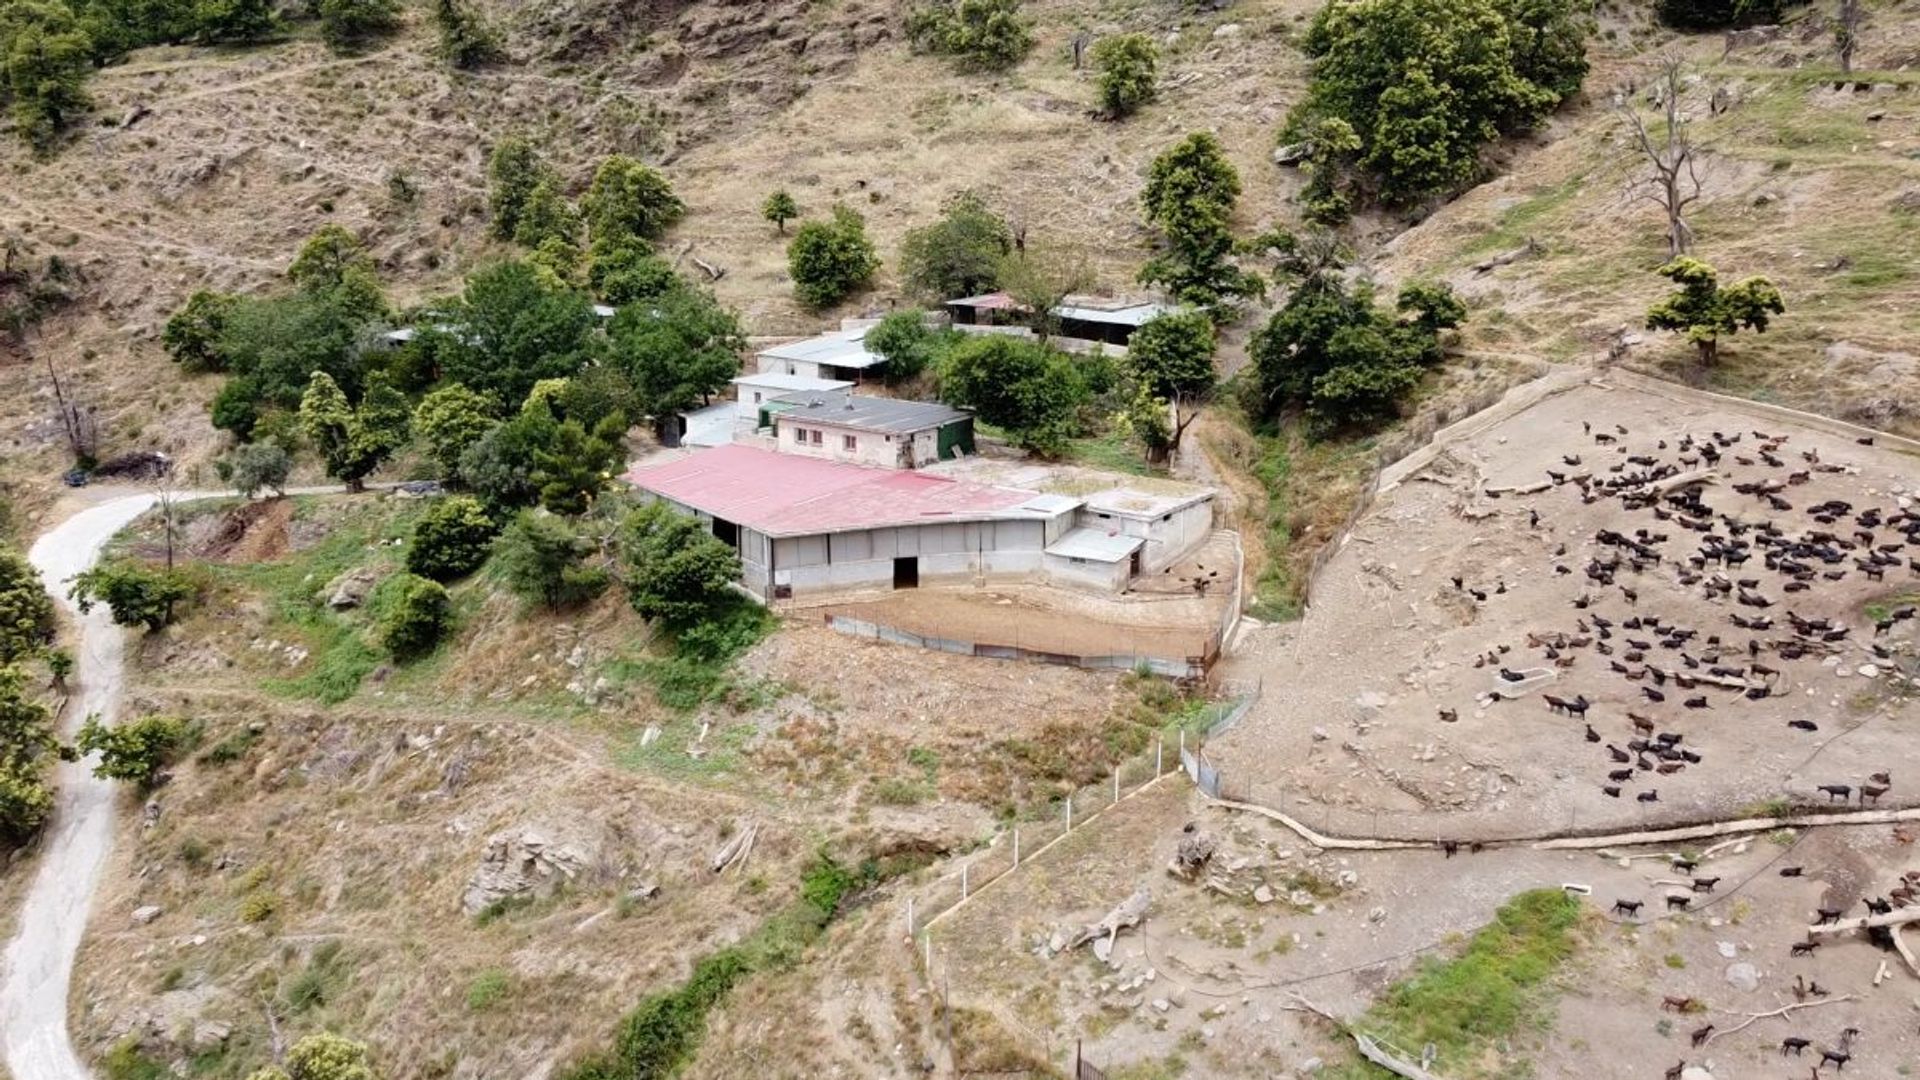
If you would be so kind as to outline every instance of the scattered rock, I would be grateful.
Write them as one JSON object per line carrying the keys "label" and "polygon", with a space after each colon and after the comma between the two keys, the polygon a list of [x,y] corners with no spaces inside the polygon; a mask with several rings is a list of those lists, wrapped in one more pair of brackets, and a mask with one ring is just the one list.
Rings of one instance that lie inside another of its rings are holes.
{"label": "scattered rock", "polygon": [[514,833],[499,833],[490,838],[480,864],[470,878],[462,897],[462,910],[471,917],[504,900],[549,895],[564,882],[573,879],[591,863],[591,853],[574,843],[552,841],[540,828],[528,827]]}
{"label": "scattered rock", "polygon": [[378,576],[372,569],[362,567],[346,571],[327,585],[326,589],[328,606],[338,611],[359,607],[365,602],[378,580]]}
{"label": "scattered rock", "polygon": [[192,1049],[197,1052],[203,1053],[216,1050],[223,1046],[231,1036],[232,1030],[230,1026],[222,1022],[201,1020],[194,1023],[189,1042]]}
{"label": "scattered rock", "polygon": [[157,905],[144,905],[134,909],[131,914],[132,922],[137,925],[147,925],[153,922],[163,914],[163,908]]}
{"label": "scattered rock", "polygon": [[1754,965],[1744,962],[1728,965],[1725,972],[1725,979],[1731,985],[1745,993],[1753,993],[1759,988],[1759,975]]}
{"label": "scattered rock", "polygon": [[1716,948],[1721,957],[1729,959],[1735,958],[1738,954],[1738,949],[1735,943],[1725,941],[1717,942]]}

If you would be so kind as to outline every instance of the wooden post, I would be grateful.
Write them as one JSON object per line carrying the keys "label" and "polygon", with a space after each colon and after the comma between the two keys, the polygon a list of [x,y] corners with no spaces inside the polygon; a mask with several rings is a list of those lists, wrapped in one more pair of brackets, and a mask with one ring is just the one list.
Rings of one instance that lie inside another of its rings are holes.
{"label": "wooden post", "polygon": [[1113,801],[1116,805],[1120,798],[1120,769],[1116,765],[1113,770]]}
{"label": "wooden post", "polygon": [[1013,866],[1018,867],[1020,860],[1020,840],[1019,831],[1016,826],[1013,830]]}
{"label": "wooden post", "polygon": [[962,900],[965,901],[969,895],[969,864],[963,864],[962,869]]}
{"label": "wooden post", "polygon": [[907,932],[910,939],[914,934],[914,898],[909,896],[906,901],[906,922]]}

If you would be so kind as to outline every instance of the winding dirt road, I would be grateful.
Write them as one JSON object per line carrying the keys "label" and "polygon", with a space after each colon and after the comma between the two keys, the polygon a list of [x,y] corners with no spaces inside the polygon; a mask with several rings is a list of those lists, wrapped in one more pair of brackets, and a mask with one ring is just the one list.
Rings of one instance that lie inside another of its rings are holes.
{"label": "winding dirt road", "polygon": [[[57,805],[44,838],[39,866],[21,910],[17,936],[8,945],[0,971],[0,1051],[15,1080],[90,1080],[91,1074],[76,1057],[67,1032],[67,1005],[73,963],[114,837],[115,790],[111,782],[93,777],[90,761],[59,765]],[[67,580],[92,565],[109,539],[157,501],[153,493],[121,496],[80,511],[40,537],[28,556],[60,603],[73,610],[65,595]],[[103,605],[86,615],[74,614],[78,634],[75,677],[81,692],[65,713],[63,735],[69,738],[82,719],[93,712],[114,721],[122,694],[122,661],[125,636]]]}

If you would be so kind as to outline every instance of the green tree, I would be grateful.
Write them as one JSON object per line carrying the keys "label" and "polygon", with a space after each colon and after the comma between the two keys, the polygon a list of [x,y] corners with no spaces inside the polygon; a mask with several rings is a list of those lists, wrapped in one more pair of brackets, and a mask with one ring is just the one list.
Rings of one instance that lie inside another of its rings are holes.
{"label": "green tree", "polygon": [[364,490],[364,478],[408,441],[412,412],[403,394],[388,385],[382,372],[368,376],[366,391],[358,406],[351,406],[337,384],[323,372],[316,372],[302,401],[299,412],[303,432],[321,454],[328,474],[342,481],[351,492]]}
{"label": "green tree", "polygon": [[604,569],[586,565],[586,559],[597,551],[597,546],[566,518],[544,513],[522,512],[510,523],[495,545],[494,560],[510,589],[525,599],[558,611],[596,598],[610,581]]}
{"label": "green tree", "polygon": [[675,193],[669,181],[657,170],[625,155],[612,155],[602,162],[581,202],[581,209],[595,244],[629,237],[656,240],[685,214],[685,205]]}
{"label": "green tree", "polygon": [[1156,97],[1158,47],[1146,34],[1129,33],[1104,38],[1095,45],[1092,56],[1098,72],[1096,80],[1101,110],[1110,118],[1118,119],[1132,114]]}
{"label": "green tree", "polygon": [[261,408],[296,409],[314,372],[325,372],[351,396],[362,392],[362,343],[377,316],[364,309],[365,298],[348,289],[317,295],[301,292],[284,297],[240,299],[227,317],[217,350],[232,375],[216,403],[215,424],[245,439]]}
{"label": "green tree", "polygon": [[226,369],[227,359],[219,347],[229,320],[237,305],[237,300],[233,295],[200,289],[191,295],[185,305],[168,320],[163,330],[162,343],[169,357],[187,371],[221,371]]}
{"label": "green tree", "polygon": [[453,383],[425,395],[413,412],[413,429],[435,461],[439,464],[443,478],[458,480],[461,455],[495,425],[497,408],[492,399],[458,383]]}
{"label": "green tree", "polygon": [[1681,332],[1696,348],[1702,365],[1715,364],[1719,338],[1748,328],[1759,334],[1766,330],[1771,316],[1785,313],[1783,296],[1767,277],[1755,276],[1721,288],[1716,269],[1700,260],[1682,255],[1659,268],[1657,272],[1680,287],[1649,309],[1646,320],[1647,329]]}
{"label": "green tree", "polygon": [[873,243],[866,236],[864,220],[858,213],[843,205],[835,205],[830,221],[809,221],[800,226],[787,248],[789,273],[800,301],[810,307],[824,309],[867,285],[880,265]]}
{"label": "green tree", "polygon": [[1084,259],[1074,254],[1029,247],[1002,258],[996,271],[996,278],[1000,288],[1014,300],[1030,326],[1043,342],[1057,330],[1058,318],[1056,312],[1068,295],[1091,286],[1094,280],[1092,273]]}
{"label": "green tree", "polygon": [[1033,341],[1002,335],[979,335],[964,338],[947,353],[940,370],[940,394],[945,401],[975,411],[983,421],[1005,430],[1018,445],[1045,456],[1057,456],[1080,431],[1080,412],[1089,395],[1082,375],[1070,357]]}
{"label": "green tree", "polygon": [[444,310],[436,322],[449,329],[427,328],[420,333],[433,344],[443,375],[505,403],[521,402],[537,380],[568,376],[579,369],[587,357],[593,318],[590,301],[583,293],[545,281],[533,267],[522,261],[507,261],[483,269],[468,278],[462,296]]}
{"label": "green tree", "polygon": [[28,693],[26,674],[14,665],[0,665],[0,839],[20,844],[34,834],[50,815],[54,801],[44,779],[46,761],[56,746],[50,710]]}
{"label": "green tree", "polygon": [[[1410,317],[1412,324],[1433,338],[1437,345],[1440,334],[1463,323],[1468,313],[1464,303],[1457,298],[1450,286],[1443,283],[1412,282],[1401,289],[1396,298],[1396,309],[1404,316]],[[1437,360],[1439,356],[1433,355],[1429,360]]]}
{"label": "green tree", "polygon": [[416,522],[406,557],[406,568],[409,572],[443,583],[459,579],[479,568],[487,559],[489,548],[498,530],[478,499],[468,496],[450,496],[435,501]]}
{"label": "green tree", "polygon": [[209,43],[253,43],[265,40],[279,32],[280,26],[269,0],[194,0],[193,18],[200,40]]}
{"label": "green tree", "polygon": [[1162,234],[1161,250],[1141,269],[1141,282],[1160,284],[1179,302],[1201,306],[1225,304],[1262,291],[1257,279],[1235,267],[1230,257],[1235,249],[1230,220],[1242,186],[1215,135],[1198,131],[1161,154],[1151,164],[1142,202],[1148,222]]}
{"label": "green tree", "polygon": [[10,665],[38,654],[53,642],[57,627],[53,604],[39,574],[23,556],[4,544],[0,544],[0,665]]}
{"label": "green tree", "polygon": [[552,513],[573,516],[586,513],[611,480],[624,455],[623,435],[626,425],[624,417],[616,414],[603,420],[590,431],[577,420],[562,421],[549,445],[535,448],[533,481],[538,487],[541,506]]}
{"label": "green tree", "polygon": [[565,197],[557,177],[550,175],[542,178],[528,195],[520,214],[513,236],[514,242],[527,249],[538,249],[550,239],[557,239],[569,245],[575,245],[581,226],[581,215]]}
{"label": "green tree", "polygon": [[96,713],[88,716],[77,734],[75,747],[81,755],[98,753],[100,760],[93,767],[94,775],[103,779],[118,780],[150,786],[187,737],[187,723],[177,717],[152,715],[111,727],[103,724]]}
{"label": "green tree", "polygon": [[738,553],[714,536],[695,518],[677,512],[658,500],[631,511],[621,523],[619,543],[630,603],[638,614],[680,630],[698,623],[722,607],[731,597],[731,585],[742,573]]}
{"label": "green tree", "polygon": [[0,8],[0,103],[9,107],[16,132],[37,151],[49,151],[62,133],[92,105],[84,85],[92,67],[95,45],[65,4],[52,0],[13,0]]}
{"label": "green tree", "polygon": [[491,232],[498,239],[512,239],[516,234],[523,209],[537,186],[553,174],[532,143],[524,137],[512,136],[500,141],[490,153],[488,167],[488,187],[491,216]]}
{"label": "green tree", "polygon": [[370,320],[386,314],[386,304],[373,261],[360,239],[342,226],[328,223],[305,242],[287,272],[288,279],[305,295],[336,304],[346,311]]}
{"label": "green tree", "polygon": [[283,496],[292,465],[291,457],[283,447],[271,440],[243,444],[230,451],[216,462],[216,470],[223,481],[232,485],[244,498],[251,499],[262,490],[271,490],[275,496]]}
{"label": "green tree", "polygon": [[589,283],[593,290],[608,304],[619,307],[654,299],[681,287],[682,281],[668,262],[656,254],[651,244],[636,236],[619,241],[593,244],[589,264]]}
{"label": "green tree", "polygon": [[1331,0],[1316,17],[1303,44],[1313,63],[1307,94],[1291,113],[1283,137],[1311,146],[1317,137],[1333,136],[1341,147],[1315,149],[1316,186],[1329,195],[1340,180],[1326,172],[1348,161],[1366,178],[1370,191],[1389,204],[1403,205],[1451,192],[1479,175],[1481,147],[1500,135],[1528,128],[1578,88],[1585,71],[1584,48],[1589,22],[1568,0]]}
{"label": "green tree", "polygon": [[318,0],[317,9],[320,17],[322,38],[335,52],[351,52],[363,48],[376,39],[391,33],[401,25],[400,8],[397,0]]}
{"label": "green tree", "polygon": [[997,288],[999,265],[1013,250],[1013,235],[1007,221],[991,211],[977,194],[966,190],[949,200],[939,222],[908,231],[902,239],[899,261],[901,281],[907,293],[936,303],[949,299],[976,295]]}
{"label": "green tree", "polygon": [[193,599],[198,591],[189,578],[176,571],[154,569],[128,562],[99,565],[82,572],[73,579],[69,594],[83,614],[90,611],[95,603],[104,603],[109,607],[113,621],[118,625],[144,628],[150,632],[161,629],[173,622],[176,605]]}
{"label": "green tree", "polygon": [[1034,42],[1029,23],[1021,13],[1019,0],[932,0],[908,14],[907,33],[916,50],[954,57],[962,70],[999,71],[1014,67],[1031,49]]}
{"label": "green tree", "polygon": [[786,190],[780,189],[769,195],[761,207],[762,215],[765,219],[776,224],[777,231],[783,234],[785,223],[799,216],[800,210],[796,202]]}
{"label": "green tree", "polygon": [[678,413],[706,401],[739,372],[739,354],[745,347],[745,337],[736,315],[703,290],[685,285],[653,300],[621,308],[608,327],[607,365],[624,374],[632,386],[636,406],[659,426]]}
{"label": "green tree", "polygon": [[378,625],[381,644],[398,660],[411,660],[432,652],[452,626],[451,601],[446,589],[438,583],[410,573],[402,573],[391,578],[382,586],[379,606],[382,613]]}
{"label": "green tree", "polygon": [[623,372],[605,364],[597,364],[566,380],[564,386],[554,397],[552,403],[559,419],[577,421],[590,430],[608,418],[618,415],[625,422],[631,418],[644,415],[635,387]]}
{"label": "green tree", "polygon": [[1176,448],[1202,405],[1211,399],[1218,381],[1214,366],[1215,334],[1212,321],[1202,312],[1163,313],[1141,325],[1130,339],[1126,361],[1128,373],[1137,389],[1126,410],[1134,431],[1147,446],[1151,460],[1164,460],[1168,452]]}
{"label": "green tree", "polygon": [[503,58],[504,52],[499,34],[486,21],[475,7],[461,0],[435,0],[433,8],[434,19],[439,33],[439,50],[441,57],[456,69],[469,70],[492,64]]}
{"label": "green tree", "polygon": [[533,505],[539,499],[540,487],[535,481],[537,449],[547,446],[555,436],[558,425],[548,407],[543,404],[528,409],[491,429],[460,456],[460,475],[465,485],[484,502],[492,516],[500,517],[510,510]]}
{"label": "green tree", "polygon": [[1253,340],[1250,350],[1267,410],[1303,406],[1310,421],[1323,430],[1368,427],[1394,418],[1401,400],[1420,382],[1425,368],[1442,357],[1438,334],[1458,324],[1465,312],[1446,290],[1415,284],[1402,290],[1397,307],[1408,318],[1398,319],[1376,306],[1370,285],[1349,286],[1337,275],[1326,271],[1304,281]]}
{"label": "green tree", "polygon": [[906,309],[889,314],[869,330],[864,339],[864,348],[886,359],[884,374],[889,385],[911,381],[931,366],[949,344],[948,335],[927,325],[925,313],[918,309]]}

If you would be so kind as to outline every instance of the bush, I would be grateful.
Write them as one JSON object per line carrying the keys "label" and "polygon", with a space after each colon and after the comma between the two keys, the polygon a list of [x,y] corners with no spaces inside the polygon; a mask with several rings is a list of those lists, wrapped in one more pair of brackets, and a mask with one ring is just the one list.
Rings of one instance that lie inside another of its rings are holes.
{"label": "bush", "polygon": [[180,310],[170,317],[164,328],[162,342],[169,357],[186,371],[224,371],[228,363],[219,345],[237,302],[235,296],[201,289],[192,294]]}
{"label": "bush", "polygon": [[717,611],[732,595],[731,586],[742,572],[738,553],[708,532],[698,519],[678,513],[662,502],[652,502],[629,513],[621,525],[620,544],[630,602],[637,613],[677,628],[691,627]]}
{"label": "bush", "polygon": [[523,512],[507,527],[495,545],[495,562],[509,589],[522,598],[556,611],[592,600],[604,590],[611,579],[604,569],[587,566],[585,560],[597,550],[570,521],[555,515]]}
{"label": "bush", "polygon": [[580,202],[593,241],[596,245],[631,237],[654,241],[685,214],[685,206],[661,173],[631,157],[616,154],[606,159],[597,170],[589,189]]}
{"label": "bush", "polygon": [[858,213],[844,206],[836,206],[829,221],[810,221],[801,226],[788,246],[788,267],[799,299],[810,307],[823,308],[833,304],[867,285],[880,265],[874,246],[866,236],[863,219]]}
{"label": "bush", "polygon": [[509,981],[506,972],[500,969],[488,969],[477,975],[470,984],[467,991],[467,1004],[470,1010],[483,1011],[492,1008],[504,999],[509,989]]}
{"label": "bush", "polygon": [[552,173],[530,141],[515,135],[501,140],[490,153],[488,164],[488,194],[492,218],[491,231],[497,239],[512,239],[518,228],[521,213],[535,188]]}
{"label": "bush", "polygon": [[363,47],[374,39],[390,33],[400,26],[400,9],[395,0],[318,0],[322,39],[336,52],[349,52]]}
{"label": "bush", "polygon": [[426,510],[416,522],[406,556],[406,567],[409,572],[440,582],[454,581],[472,572],[485,562],[497,528],[478,500],[468,496],[450,496],[438,500]]}
{"label": "bush", "polygon": [[398,660],[415,659],[432,651],[451,628],[452,618],[450,598],[445,588],[438,583],[413,574],[401,574],[383,585],[383,613],[379,622],[380,643]]}
{"label": "bush", "polygon": [[102,724],[97,715],[89,715],[77,734],[75,747],[82,754],[99,753],[100,759],[92,771],[98,778],[126,781],[148,786],[185,741],[188,729],[186,722],[176,717],[152,715],[111,727]]}
{"label": "bush", "polygon": [[504,57],[504,52],[499,35],[474,8],[458,0],[435,0],[433,11],[440,36],[439,51],[443,59],[457,69],[472,69],[496,62]]}
{"label": "bush", "polygon": [[783,234],[786,222],[797,217],[800,213],[798,204],[786,190],[782,189],[771,193],[762,205],[762,216],[767,220],[776,224],[777,230]]}
{"label": "bush", "polygon": [[215,469],[223,481],[229,483],[245,498],[251,499],[262,490],[271,490],[276,496],[283,495],[292,465],[291,456],[278,443],[263,441],[245,444],[234,449],[217,461]]}
{"label": "bush", "polygon": [[498,422],[493,418],[497,407],[492,399],[455,382],[426,395],[415,408],[412,423],[413,429],[439,467],[444,478],[458,480],[460,457]]}
{"label": "bush", "polygon": [[1021,14],[1019,0],[937,0],[908,14],[907,33],[914,47],[927,52],[954,57],[962,70],[1004,70],[1015,65],[1031,50],[1034,42],[1028,21]]}
{"label": "bush", "polygon": [[962,192],[949,201],[940,222],[908,231],[901,242],[899,270],[904,290],[913,295],[937,303],[945,300],[984,293],[997,287],[1000,263],[1013,249],[1012,231],[1004,219],[987,208],[982,198],[971,192]]}
{"label": "bush", "polygon": [[1740,28],[1779,22],[1785,10],[1783,0],[1660,0],[1657,9],[1659,20],[1671,27],[1692,31]]}
{"label": "bush", "polygon": [[949,344],[952,334],[927,326],[924,313],[916,308],[891,313],[867,332],[863,343],[868,350],[885,358],[884,377],[890,385],[912,380],[928,369]]}
{"label": "bush", "polygon": [[151,632],[169,625],[174,619],[176,606],[193,598],[198,591],[191,581],[181,572],[151,569],[134,563],[119,563],[93,567],[74,577],[70,593],[82,613],[87,613],[97,601],[107,603],[116,624],[124,626],[142,626]]}
{"label": "bush", "polygon": [[1096,44],[1093,51],[1094,62],[1099,71],[1096,81],[1101,109],[1108,117],[1119,118],[1130,115],[1156,96],[1158,48],[1146,34],[1132,33],[1105,38]]}

